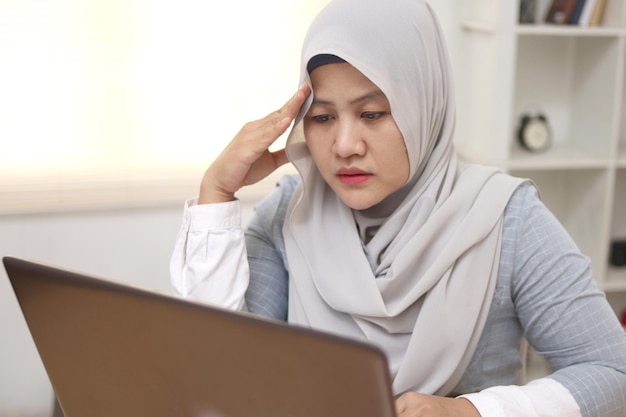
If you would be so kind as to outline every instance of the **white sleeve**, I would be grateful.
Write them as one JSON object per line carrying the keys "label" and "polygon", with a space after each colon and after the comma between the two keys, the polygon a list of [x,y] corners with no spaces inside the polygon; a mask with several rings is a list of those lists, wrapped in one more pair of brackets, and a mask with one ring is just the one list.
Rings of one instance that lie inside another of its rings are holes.
{"label": "white sleeve", "polygon": [[244,297],[249,281],[249,271],[243,231],[241,225],[241,211],[240,202],[236,200],[226,203],[197,205],[197,199],[190,199],[185,204],[182,224],[177,236],[170,264],[170,279],[175,290],[184,297],[204,303],[241,311],[244,304]]}
{"label": "white sleeve", "polygon": [[571,393],[561,383],[549,378],[541,378],[522,386],[498,386],[486,389],[477,393],[468,394],[460,396],[472,402],[482,417],[581,417],[581,411]]}

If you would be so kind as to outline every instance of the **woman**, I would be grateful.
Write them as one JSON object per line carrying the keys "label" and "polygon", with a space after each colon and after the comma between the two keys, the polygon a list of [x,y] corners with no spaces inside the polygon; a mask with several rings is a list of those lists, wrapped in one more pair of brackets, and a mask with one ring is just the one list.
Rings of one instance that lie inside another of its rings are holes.
{"label": "woman", "polygon": [[[172,282],[182,295],[230,308],[241,309],[369,342],[381,347],[389,358],[398,416],[626,416],[626,336],[592,277],[588,261],[540,201],[532,184],[493,169],[458,162],[453,147],[455,104],[447,53],[438,23],[430,7],[423,0],[333,0],[315,19],[306,37],[302,53],[302,86],[288,103],[267,117],[247,124],[206,171],[197,201],[189,201],[171,264]],[[243,238],[235,193],[244,185],[253,184],[289,160],[300,174],[282,179],[276,191],[261,203]],[[555,373],[526,385],[516,386],[522,368],[520,347],[523,335],[549,362]],[[268,148],[294,121],[285,149],[271,153]]]}

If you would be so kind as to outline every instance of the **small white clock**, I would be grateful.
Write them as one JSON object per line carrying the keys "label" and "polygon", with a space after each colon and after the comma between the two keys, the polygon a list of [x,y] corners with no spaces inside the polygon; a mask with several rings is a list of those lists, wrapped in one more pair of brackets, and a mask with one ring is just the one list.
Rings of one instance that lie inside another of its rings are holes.
{"label": "small white clock", "polygon": [[522,147],[532,152],[541,152],[546,150],[551,144],[551,134],[547,119],[544,114],[539,114],[535,115],[524,115],[521,120],[520,126],[518,132],[518,139]]}

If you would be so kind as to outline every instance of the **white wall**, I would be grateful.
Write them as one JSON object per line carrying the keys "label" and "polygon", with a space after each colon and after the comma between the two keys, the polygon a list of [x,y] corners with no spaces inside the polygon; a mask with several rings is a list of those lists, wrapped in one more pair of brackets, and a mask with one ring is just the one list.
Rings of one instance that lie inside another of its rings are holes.
{"label": "white wall", "polygon": [[[175,236],[179,227],[182,211],[182,203],[144,208],[125,208],[67,212],[45,212],[29,214],[0,215],[0,256],[14,255],[38,260],[158,291],[169,292],[168,264]],[[50,385],[3,268],[0,268],[0,417],[46,417],[52,415],[53,395]],[[456,51],[457,27],[455,23],[457,10],[454,0],[438,0],[432,2],[446,33],[453,62]],[[244,223],[251,213],[251,203],[244,205]]]}

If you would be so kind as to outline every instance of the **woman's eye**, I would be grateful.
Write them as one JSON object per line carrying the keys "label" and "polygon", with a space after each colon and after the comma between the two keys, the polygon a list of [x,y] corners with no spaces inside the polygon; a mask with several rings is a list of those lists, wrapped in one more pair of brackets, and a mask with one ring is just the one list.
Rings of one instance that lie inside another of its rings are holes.
{"label": "woman's eye", "polygon": [[322,115],[316,115],[312,117],[313,120],[317,122],[322,123],[327,122],[333,118],[329,115],[325,114],[320,114]]}
{"label": "woman's eye", "polygon": [[377,120],[381,118],[385,113],[386,112],[366,112],[362,113],[361,117],[367,120]]}

